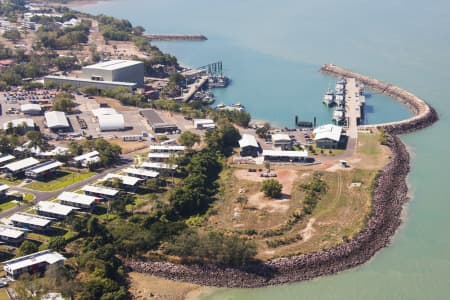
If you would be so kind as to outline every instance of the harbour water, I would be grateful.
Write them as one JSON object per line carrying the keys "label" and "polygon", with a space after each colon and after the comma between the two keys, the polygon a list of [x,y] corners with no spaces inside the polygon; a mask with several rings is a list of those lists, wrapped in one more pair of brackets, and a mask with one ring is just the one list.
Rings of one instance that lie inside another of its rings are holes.
{"label": "harbour water", "polygon": [[[129,19],[135,24],[143,25],[150,33],[166,33],[205,34],[209,40],[204,42],[161,42],[156,45],[180,58],[183,64],[198,67],[221,59],[224,63],[225,73],[234,80],[229,88],[215,91],[218,102],[231,103],[240,102],[246,106],[254,118],[271,120],[280,125],[292,126],[295,113],[307,119],[315,115],[321,124],[329,121],[332,112],[321,103],[324,91],[334,84],[334,79],[325,77],[317,71],[322,63],[334,63],[353,70],[400,86],[429,101],[439,111],[441,120],[431,128],[402,137],[413,155],[412,170],[408,180],[411,187],[412,200],[405,210],[405,222],[390,245],[364,266],[333,276],[322,278],[309,282],[259,289],[220,289],[203,299],[446,299],[450,299],[450,217],[450,199],[445,187],[450,161],[447,155],[450,149],[448,104],[450,91],[447,87],[450,78],[450,1],[435,0],[431,3],[415,0],[380,1],[334,0],[309,1],[303,0],[260,1],[254,0],[241,1],[235,0],[216,2],[201,0],[112,0],[78,8],[91,13],[102,13]],[[382,96],[375,95],[367,99],[369,109],[367,118],[370,123],[402,119],[410,114],[402,105]]]}

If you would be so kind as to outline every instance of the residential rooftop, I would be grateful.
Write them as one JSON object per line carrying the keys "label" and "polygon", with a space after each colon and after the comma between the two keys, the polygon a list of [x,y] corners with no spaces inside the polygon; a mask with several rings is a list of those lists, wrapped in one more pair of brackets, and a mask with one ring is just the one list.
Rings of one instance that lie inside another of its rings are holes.
{"label": "residential rooftop", "polygon": [[57,198],[58,200],[76,204],[87,205],[87,206],[91,205],[96,202],[97,198],[92,196],[70,192],[65,191],[60,194]]}
{"label": "residential rooftop", "polygon": [[57,252],[50,250],[46,250],[38,252],[28,255],[24,256],[14,259],[3,262],[4,268],[8,273],[12,273],[16,270],[18,270],[35,265],[43,263],[52,264],[56,263],[60,261],[64,261],[66,258]]}

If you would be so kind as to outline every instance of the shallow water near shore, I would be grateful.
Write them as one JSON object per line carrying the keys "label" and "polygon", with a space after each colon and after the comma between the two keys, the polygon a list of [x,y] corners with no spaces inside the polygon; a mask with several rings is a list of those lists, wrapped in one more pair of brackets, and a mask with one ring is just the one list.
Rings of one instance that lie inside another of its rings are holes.
{"label": "shallow water near shore", "polygon": [[[335,80],[317,73],[321,63],[333,63],[376,78],[396,84],[429,101],[440,114],[441,120],[431,128],[401,137],[415,153],[409,181],[413,198],[408,206],[406,220],[395,237],[391,246],[381,251],[369,262],[361,267],[332,276],[321,278],[308,282],[258,289],[220,289],[201,298],[206,299],[450,299],[450,237],[447,232],[450,227],[450,201],[445,188],[450,162],[447,156],[450,149],[448,107],[450,92],[447,87],[450,80],[450,2],[441,0],[435,0],[432,4],[415,0],[383,1],[329,0],[317,1],[289,0],[260,2],[255,0],[216,2],[201,0],[184,1],[178,0],[117,0],[78,8],[91,13],[102,13],[129,19],[155,33],[200,33],[208,36],[209,41],[198,43],[157,43],[162,49],[178,56],[184,65],[199,66],[222,59],[227,74],[234,80],[230,88],[216,92],[218,102],[232,103],[242,102],[256,119],[267,119],[282,125],[292,126],[295,114],[308,119],[316,115],[320,123],[328,122],[331,112],[320,103],[323,93]],[[402,119],[410,114],[403,106],[390,99],[380,96],[374,96],[366,100],[373,109],[368,118],[370,123]]]}

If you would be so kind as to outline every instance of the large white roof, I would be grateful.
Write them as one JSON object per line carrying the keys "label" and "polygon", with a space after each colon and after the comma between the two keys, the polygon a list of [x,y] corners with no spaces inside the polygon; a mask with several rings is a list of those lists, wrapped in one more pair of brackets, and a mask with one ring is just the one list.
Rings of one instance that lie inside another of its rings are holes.
{"label": "large white roof", "polygon": [[140,166],[141,168],[156,169],[172,170],[176,170],[178,166],[179,165],[174,164],[170,164],[157,162],[143,162]]}
{"label": "large white roof", "polygon": [[64,165],[62,162],[56,161],[49,161],[42,163],[32,167],[26,170],[26,172],[31,172],[35,174],[38,174],[54,169]]}
{"label": "large white roof", "polygon": [[6,237],[15,239],[19,238],[24,235],[24,232],[18,228],[10,226],[2,225],[0,225],[0,236],[4,236]]}
{"label": "large white roof", "polygon": [[32,157],[31,157],[24,159],[14,162],[8,164],[3,167],[5,168],[12,172],[16,172],[33,166],[37,164],[39,164],[39,160],[36,159]]}
{"label": "large white roof", "polygon": [[214,120],[210,119],[193,119],[193,123],[196,128],[200,125],[202,126],[209,125],[213,125],[215,124]]}
{"label": "large white roof", "polygon": [[262,156],[281,157],[286,157],[295,158],[308,157],[308,153],[305,149],[305,151],[289,151],[271,150],[263,150]]}
{"label": "large white roof", "polygon": [[48,201],[40,201],[34,208],[38,211],[46,212],[54,214],[63,216],[67,216],[74,210],[79,209],[74,207],[54,202]]}
{"label": "large white roof", "polygon": [[111,108],[100,108],[92,110],[92,112],[96,118],[97,117],[104,115],[112,115],[117,114],[117,111],[115,109]]}
{"label": "large white roof", "polygon": [[93,152],[89,152],[75,157],[72,159],[77,162],[86,160],[88,159],[99,155],[99,152],[97,151],[91,151]]}
{"label": "large white roof", "polygon": [[96,186],[91,185],[87,185],[82,188],[82,191],[95,193],[98,194],[109,196],[114,196],[118,194],[119,192],[119,190],[114,189],[106,187]]}
{"label": "large white roof", "polygon": [[133,168],[127,168],[123,171],[126,173],[132,175],[142,176],[150,178],[155,178],[159,176],[159,173],[155,171],[151,171],[143,169]]}
{"label": "large white roof", "polygon": [[329,139],[334,141],[339,142],[342,132],[342,127],[331,124],[326,124],[328,125],[323,125],[318,127],[313,131],[314,135],[314,140],[316,140]]}
{"label": "large white roof", "polygon": [[250,146],[257,148],[259,148],[259,146],[255,136],[248,134],[242,134],[242,138],[239,141],[240,148],[242,148]]}
{"label": "large white roof", "polygon": [[3,262],[5,271],[10,272],[14,272],[15,270],[19,270],[31,266],[42,263],[47,263],[51,265],[58,262],[66,260],[64,259],[66,258],[57,252],[50,250],[43,250],[45,251],[38,252]]}
{"label": "large white roof", "polygon": [[272,135],[272,139],[273,143],[282,142],[287,142],[291,141],[291,139],[288,134],[277,133]]}
{"label": "large white roof", "polygon": [[157,158],[160,159],[167,159],[171,157],[171,154],[169,153],[162,153],[152,152],[148,154],[148,158],[151,159]]}
{"label": "large white roof", "polygon": [[18,118],[20,119],[16,119],[5,122],[3,125],[4,130],[8,129],[8,124],[11,123],[13,128],[21,126],[25,123],[28,128],[33,128],[35,125],[35,123],[33,119],[27,118]]}
{"label": "large white roof", "polygon": [[15,159],[15,156],[8,154],[7,155],[1,156],[0,159],[0,164]]}
{"label": "large white roof", "polygon": [[85,195],[72,192],[67,192],[65,191],[58,196],[57,199],[61,201],[65,201],[70,203],[74,203],[84,205],[91,205],[96,202],[97,198],[92,196]]}
{"label": "large white roof", "polygon": [[21,107],[21,111],[25,113],[28,112],[33,112],[38,111],[40,112],[42,110],[41,105],[37,104],[27,103],[29,104],[22,104]]}
{"label": "large white roof", "polygon": [[106,181],[111,179],[116,178],[120,179],[124,185],[135,186],[138,182],[142,180],[142,179],[135,177],[122,175],[111,173],[109,174],[107,174],[103,179],[103,181]]}
{"label": "large white roof", "polygon": [[48,128],[55,129],[62,128],[66,128],[70,126],[68,122],[67,118],[64,112],[58,111],[51,111],[49,112],[45,112],[45,117],[47,125]]}
{"label": "large white roof", "polygon": [[99,127],[101,131],[115,130],[121,130],[125,128],[125,122],[124,118],[122,114],[114,114],[110,115],[102,115],[98,116],[98,119]]}
{"label": "large white roof", "polygon": [[4,192],[8,190],[10,187],[9,185],[5,184],[0,184],[0,192]]}
{"label": "large white roof", "polygon": [[186,147],[181,145],[150,145],[150,152],[170,152],[185,151]]}
{"label": "large white roof", "polygon": [[120,69],[136,65],[144,64],[140,61],[126,60],[111,60],[109,61],[101,62],[99,63],[84,67],[84,69],[96,69],[109,70],[111,71]]}
{"label": "large white roof", "polygon": [[22,223],[27,224],[44,227],[50,224],[51,223],[51,219],[35,215],[23,213],[17,213],[12,215],[9,219],[11,220],[9,221],[14,221]]}
{"label": "large white roof", "polygon": [[110,85],[119,87],[122,86],[132,88],[136,86],[136,83],[127,82],[111,81],[102,81],[94,80],[83,78],[74,77],[60,76],[48,75],[43,78],[45,79],[58,81],[56,80],[61,80],[73,82],[75,84],[79,82],[82,83],[90,83],[93,85],[97,84],[102,85]]}

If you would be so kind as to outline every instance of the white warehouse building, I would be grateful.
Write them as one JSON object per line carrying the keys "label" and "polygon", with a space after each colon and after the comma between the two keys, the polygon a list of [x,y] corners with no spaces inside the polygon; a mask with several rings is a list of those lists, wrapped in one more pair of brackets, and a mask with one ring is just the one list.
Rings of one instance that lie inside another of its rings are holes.
{"label": "white warehouse building", "polygon": [[88,66],[82,68],[82,73],[81,77],[85,79],[97,81],[125,82],[131,83],[135,83],[139,86],[142,86],[144,83],[144,63],[140,61],[126,60],[110,60],[112,61],[107,61]]}
{"label": "white warehouse building", "polygon": [[70,127],[69,123],[66,116],[64,112],[58,111],[53,111],[49,112],[45,112],[45,117],[46,123],[48,128],[53,129],[65,129]]}
{"label": "white warehouse building", "polygon": [[124,130],[125,128],[125,121],[123,115],[118,113],[115,109],[109,108],[100,108],[98,109],[92,110],[92,112],[97,119],[99,124],[99,127],[100,131],[105,131]]}

